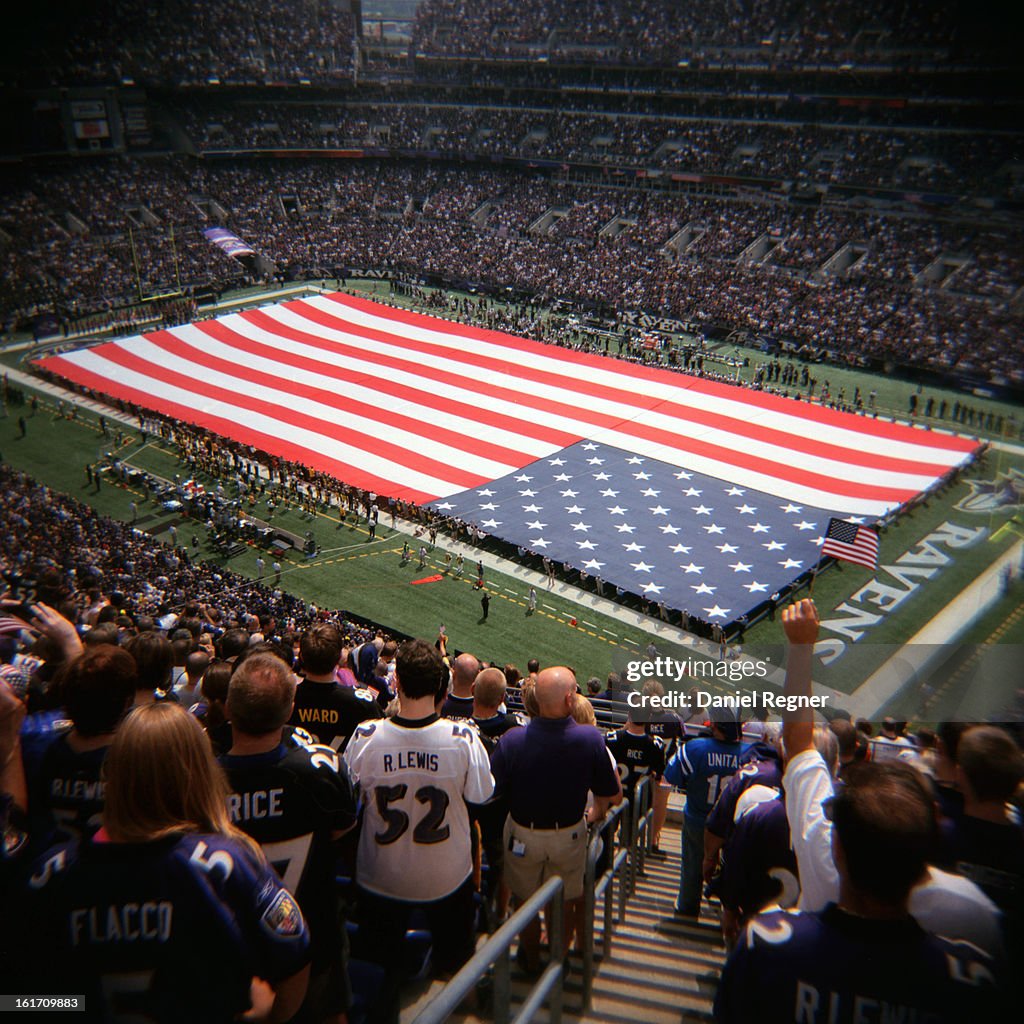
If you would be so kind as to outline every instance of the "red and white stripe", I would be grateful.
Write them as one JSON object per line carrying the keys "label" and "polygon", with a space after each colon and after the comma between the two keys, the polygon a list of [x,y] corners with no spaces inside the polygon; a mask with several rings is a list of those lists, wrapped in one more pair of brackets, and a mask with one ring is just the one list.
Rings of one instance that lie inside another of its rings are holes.
{"label": "red and white stripe", "polygon": [[839,520],[832,519],[821,550],[821,557],[831,557],[852,562],[873,570],[877,569],[880,546],[879,536],[874,528],[862,526],[846,530],[852,539],[845,540],[833,535]]}
{"label": "red and white stripe", "polygon": [[41,365],[69,380],[323,470],[353,485],[421,502],[453,494],[504,475],[586,438],[803,504],[874,517],[920,493],[977,448],[975,440],[888,423],[653,368],[630,364],[396,309],[338,293],[247,311],[45,359]]}

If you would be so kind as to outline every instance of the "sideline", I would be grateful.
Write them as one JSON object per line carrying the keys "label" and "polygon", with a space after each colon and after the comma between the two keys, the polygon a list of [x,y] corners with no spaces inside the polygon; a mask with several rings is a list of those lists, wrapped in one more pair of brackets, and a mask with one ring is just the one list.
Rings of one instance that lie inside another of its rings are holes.
{"label": "sideline", "polygon": [[1002,572],[1006,566],[1018,567],[1024,552],[1024,541],[1020,541],[1001,555],[903,645],[900,649],[848,697],[848,708],[855,717],[863,717],[873,720],[889,702],[931,670],[936,668],[953,654],[953,644],[1002,597]]}
{"label": "sideline", "polygon": [[[814,682],[814,694],[831,697],[831,702],[869,720],[929,669],[935,668],[943,657],[941,644],[950,645],[979,619],[999,598],[1001,590],[1000,574],[1006,565],[1020,565],[1024,541],[1008,550],[897,650],[895,654],[850,694]],[[531,585],[537,589],[539,599],[552,592],[566,601],[631,626],[667,644],[682,646],[713,660],[719,660],[719,645],[650,616],[559,580],[549,592],[546,575],[463,542],[449,542],[448,548],[455,554],[462,553],[472,563],[479,559],[486,566],[524,585],[520,597],[524,603]],[[103,403],[11,367],[7,372],[9,379],[137,430],[135,418]],[[764,662],[767,671],[760,681],[782,688],[784,668]],[[413,537],[418,524],[396,518],[395,531]],[[1024,454],[1024,447],[997,440],[991,447],[1014,454]],[[615,638],[608,642],[627,650],[632,641]],[[758,660],[742,654],[741,660],[762,664]]]}

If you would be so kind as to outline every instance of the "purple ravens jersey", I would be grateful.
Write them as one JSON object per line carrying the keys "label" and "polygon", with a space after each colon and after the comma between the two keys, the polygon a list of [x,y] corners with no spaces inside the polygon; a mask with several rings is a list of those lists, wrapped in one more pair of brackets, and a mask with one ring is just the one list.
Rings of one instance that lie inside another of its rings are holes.
{"label": "purple ravens jersey", "polygon": [[104,782],[102,778],[102,768],[108,747],[77,753],[68,743],[68,730],[55,736],[38,761],[32,777],[28,779],[30,820],[33,846],[37,852],[55,843],[83,837],[99,828],[104,799]]}
{"label": "purple ravens jersey", "polygon": [[760,785],[775,789],[781,788],[782,771],[779,763],[773,759],[769,761],[752,761],[742,765],[721,789],[719,798],[706,820],[706,827],[714,835],[724,839],[731,835],[737,803],[744,791],[754,785]]}
{"label": "purple ravens jersey", "polygon": [[308,921],[318,956],[337,949],[340,939],[334,882],[336,854],[332,847],[331,833],[346,831],[355,824],[357,811],[355,791],[346,765],[332,748],[314,744],[302,745],[294,732],[289,740],[268,753],[245,756],[226,755],[219,759],[227,774],[232,791],[227,801],[232,823],[259,842],[269,862],[275,867],[287,888],[295,894]]}
{"label": "purple ravens jersey", "polygon": [[606,738],[606,743],[616,761],[623,789],[627,797],[632,798],[639,780],[650,773],[656,780],[663,774],[665,766],[665,753],[660,740],[645,734],[633,734],[622,728],[609,733]]}
{"label": "purple ravens jersey", "polygon": [[322,683],[303,680],[296,689],[295,704],[290,723],[306,730],[314,736],[316,742],[326,745],[337,751],[342,751],[358,725],[363,721],[382,718],[383,714],[377,702],[375,694],[368,689],[348,687],[335,683]]}
{"label": "purple ravens jersey", "polygon": [[[222,1024],[248,1008],[251,977],[260,976],[273,984],[298,972],[309,961],[309,936],[299,907],[271,868],[240,843],[222,835],[176,834],[146,844],[86,841],[53,847],[37,861],[28,882],[25,913],[32,922],[24,947],[7,965],[21,969],[20,991],[52,991],[57,977],[60,991],[85,994],[86,1020],[137,1019],[172,1024]],[[195,986],[182,981],[196,975],[197,965],[205,965]]]}
{"label": "purple ravens jersey", "polygon": [[745,919],[771,904],[786,908],[796,906],[800,894],[797,861],[790,842],[790,831],[784,803],[777,790],[776,798],[747,807],[736,822],[722,852],[722,868],[719,893],[723,903],[739,911]]}
{"label": "purple ravens jersey", "polygon": [[994,1015],[995,987],[991,962],[973,946],[927,935],[913,919],[878,920],[852,916],[831,904],[822,913],[776,912],[759,915],[747,924],[722,973],[713,1011],[718,1024],[872,1024],[899,1021],[918,1024],[947,1024],[1004,1019]]}

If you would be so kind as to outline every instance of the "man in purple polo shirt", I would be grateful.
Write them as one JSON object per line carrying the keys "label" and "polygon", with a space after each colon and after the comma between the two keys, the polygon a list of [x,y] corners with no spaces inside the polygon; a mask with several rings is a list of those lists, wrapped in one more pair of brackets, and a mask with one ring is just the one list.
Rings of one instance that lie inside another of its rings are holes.
{"label": "man in purple polo shirt", "polygon": [[[576,679],[571,669],[556,666],[538,673],[535,690],[539,713],[525,728],[514,729],[502,736],[493,754],[491,766],[496,783],[496,793],[510,808],[504,834],[504,878],[517,902],[524,902],[550,877],[558,875],[564,880],[566,904],[566,951],[570,947],[582,918],[584,877],[587,847],[587,823],[600,821],[611,807],[621,802],[622,792],[618,775],[598,728],[576,724],[571,715],[576,697]],[[520,965],[530,973],[539,969],[540,921],[536,919],[522,934],[519,956]],[[587,813],[588,790],[594,794],[594,803]]]}

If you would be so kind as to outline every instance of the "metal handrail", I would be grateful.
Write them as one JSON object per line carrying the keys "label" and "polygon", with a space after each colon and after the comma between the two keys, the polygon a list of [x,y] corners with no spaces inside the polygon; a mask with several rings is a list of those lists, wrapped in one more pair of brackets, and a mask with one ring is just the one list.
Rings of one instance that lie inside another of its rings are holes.
{"label": "metal handrail", "polygon": [[629,894],[634,894],[636,887],[636,879],[643,874],[647,855],[653,840],[653,777],[647,774],[639,780],[634,790],[633,809],[630,819],[631,832],[629,842],[630,853]]}
{"label": "metal handrail", "polygon": [[527,1024],[546,999],[550,999],[549,1017],[551,1024],[560,1024],[563,1004],[564,918],[563,880],[557,876],[551,878],[514,913],[420,1012],[412,1024],[440,1024],[449,1018],[493,966],[494,970],[493,1017],[495,1024],[509,1024],[511,996],[510,973],[511,946],[529,924],[543,911],[549,911],[547,920],[551,958],[548,966],[536,981],[512,1024]]}
{"label": "metal handrail", "polygon": [[591,837],[588,845],[584,884],[584,913],[581,936],[583,965],[582,1004],[584,1013],[590,1006],[595,970],[595,930],[597,901],[603,898],[603,926],[601,946],[601,959],[609,957],[611,953],[614,924],[613,907],[614,881],[619,879],[619,920],[624,916],[627,885],[622,870],[630,858],[628,845],[613,856],[610,865],[599,880],[595,878],[597,861],[599,854],[599,842],[613,844],[617,825],[629,809],[629,801],[625,800],[608,814]]}

